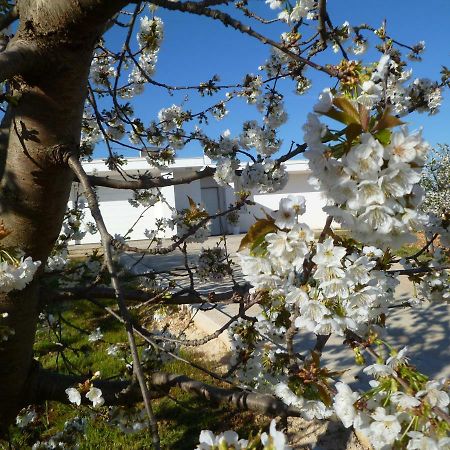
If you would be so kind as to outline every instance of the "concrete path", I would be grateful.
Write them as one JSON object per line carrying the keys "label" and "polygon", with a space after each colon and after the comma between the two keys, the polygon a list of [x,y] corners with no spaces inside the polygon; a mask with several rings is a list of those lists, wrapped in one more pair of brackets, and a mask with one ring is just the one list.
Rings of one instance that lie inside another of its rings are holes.
{"label": "concrete path", "polygon": [[[450,377],[450,342],[449,338],[450,322],[450,304],[430,304],[418,309],[405,308],[396,310],[389,318],[386,339],[392,346],[399,348],[408,345],[412,363],[422,371],[433,378]],[[327,344],[324,354],[324,362],[327,366],[341,370],[348,369],[343,377],[348,383],[358,383],[365,379],[359,368],[354,366],[354,356],[352,351],[342,344],[342,338],[334,337]],[[194,305],[192,309],[195,325],[207,333],[213,333],[237,313],[238,305]],[[125,254],[121,261],[137,273],[143,273],[151,270],[160,271],[183,266],[183,255],[179,251],[168,255],[146,256],[142,259],[136,254]],[[195,263],[202,248],[213,247],[217,243],[218,237],[212,237],[202,244],[189,244],[189,263]],[[222,292],[230,289],[233,283],[229,280],[221,283],[201,283],[201,292],[206,294],[213,291]],[[397,290],[397,297],[400,303],[412,296],[412,286],[406,277],[402,277],[401,283]],[[227,243],[230,254],[234,257],[242,237],[241,235],[227,237]],[[306,350],[314,341],[314,336],[305,334],[297,341],[297,349]],[[180,288],[188,286],[188,276],[175,279]],[[82,255],[85,250],[77,246],[70,253]],[[235,278],[242,282],[242,274],[236,265]],[[132,244],[138,247],[146,247],[147,241],[137,241]],[[228,338],[225,332],[219,338],[228,346]],[[257,314],[259,308],[253,308],[252,313]]]}

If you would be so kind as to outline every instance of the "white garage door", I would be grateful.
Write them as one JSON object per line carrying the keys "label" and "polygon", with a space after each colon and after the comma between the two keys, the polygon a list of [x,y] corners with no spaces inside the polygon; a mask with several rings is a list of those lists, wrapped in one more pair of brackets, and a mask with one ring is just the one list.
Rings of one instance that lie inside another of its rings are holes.
{"label": "white garage door", "polygon": [[[202,188],[201,191],[202,202],[204,203],[207,212],[210,215],[216,214],[220,209],[219,196],[218,187],[211,187],[209,188]],[[222,226],[220,218],[217,218],[212,221],[211,230],[211,235],[218,235],[222,234]]]}

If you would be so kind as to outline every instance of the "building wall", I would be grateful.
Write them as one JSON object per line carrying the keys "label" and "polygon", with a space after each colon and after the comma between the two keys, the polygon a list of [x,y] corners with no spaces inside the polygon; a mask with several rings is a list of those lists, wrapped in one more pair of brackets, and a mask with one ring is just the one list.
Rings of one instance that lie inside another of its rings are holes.
{"label": "building wall", "polygon": [[256,205],[248,206],[245,212],[241,213],[241,232],[247,231],[249,226],[255,221],[255,217],[260,218],[264,217],[265,213],[270,213],[278,209],[280,199],[289,195],[301,195],[305,197],[306,201],[306,212],[302,217],[302,221],[306,223],[313,229],[322,229],[326,220],[326,214],[322,211],[322,207],[326,204],[320,192],[315,191],[308,182],[309,173],[301,172],[299,173],[289,173],[289,179],[286,187],[282,190],[274,193],[264,194],[253,194],[250,199],[254,201]]}
{"label": "building wall", "polygon": [[[145,239],[145,229],[151,230],[156,228],[155,223],[159,218],[170,218],[173,214],[167,203],[159,202],[150,208],[140,206],[136,208],[131,205],[128,200],[133,195],[132,191],[103,188],[98,188],[97,191],[100,202],[100,207],[107,226],[111,234],[129,235],[132,240]],[[289,181],[283,190],[275,193],[265,194],[254,193],[251,198],[256,204],[249,206],[241,213],[240,232],[246,232],[256,218],[264,217],[264,212],[270,213],[278,208],[280,199],[290,194],[304,195],[306,202],[306,211],[302,220],[314,229],[321,229],[325,222],[326,216],[322,209],[325,203],[320,193],[315,191],[307,182],[309,171],[305,163],[297,163],[288,167]],[[211,214],[218,205],[221,211],[235,201],[233,187],[219,187],[212,178],[195,181],[187,185],[168,186],[160,189],[168,204],[179,210],[189,207],[188,195],[197,203],[203,204]],[[174,178],[184,177],[201,167],[190,167],[183,165],[172,172]],[[205,190],[217,187],[218,201],[214,206],[206,204]],[[95,235],[87,234],[79,243],[98,243],[101,239],[97,232]],[[231,228],[224,219],[220,219],[214,228],[231,232]],[[94,222],[88,208],[85,211],[86,222]],[[170,237],[174,231],[168,229],[164,237]],[[71,199],[75,199],[75,190],[73,190]],[[141,220],[137,220],[142,215]]]}

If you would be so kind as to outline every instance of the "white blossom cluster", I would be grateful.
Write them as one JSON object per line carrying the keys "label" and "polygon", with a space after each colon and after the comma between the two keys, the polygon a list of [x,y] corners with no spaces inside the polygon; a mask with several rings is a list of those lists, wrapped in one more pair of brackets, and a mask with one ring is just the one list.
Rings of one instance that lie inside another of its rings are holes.
{"label": "white blossom cluster", "polygon": [[[389,143],[382,144],[375,133],[366,132],[362,133],[358,142],[342,155],[334,155],[331,147],[322,142],[327,131],[316,114],[309,114],[304,136],[308,149],[305,155],[309,161],[313,174],[311,182],[316,188],[322,190],[327,200],[327,206],[323,209],[363,242],[383,247],[392,246],[399,246],[414,239],[411,233],[422,229],[426,219],[417,209],[423,197],[423,190],[417,185],[429,146],[423,139],[420,132],[411,133],[405,128],[391,133]],[[320,100],[314,110],[319,113],[326,113],[332,108],[333,95],[329,90],[323,92]]]}
{"label": "white blossom cluster", "polygon": [[224,157],[218,157],[217,160],[216,170],[214,174],[214,178],[217,183],[221,186],[227,186],[232,183],[236,182],[236,171],[239,167],[239,161],[235,159]]}
{"label": "white blossom cluster", "polygon": [[218,156],[232,157],[236,152],[239,148],[239,141],[235,138],[231,138],[230,130],[226,129],[222,134],[219,139],[219,141],[216,149],[215,154],[206,155],[214,158]]}
{"label": "white blossom cluster", "polygon": [[[428,217],[428,221],[426,227],[426,238],[431,239],[436,234],[438,234],[440,242],[443,247],[450,248],[450,213],[444,213],[439,217],[432,213],[429,213]],[[446,202],[449,200],[445,200]]]}
{"label": "white blossom cluster", "polygon": [[318,334],[325,334],[332,333],[343,336],[346,329],[365,334],[367,324],[375,320],[383,313],[387,313],[387,308],[393,300],[394,289],[399,281],[393,276],[389,276],[385,272],[374,270],[376,261],[369,258],[364,252],[347,255],[344,247],[334,246],[332,238],[327,238],[324,242],[316,244],[316,253],[311,260],[316,264],[316,268],[312,275],[315,285],[307,292],[298,288],[288,293],[285,300],[289,303],[293,303],[300,309],[300,315],[295,322],[296,326]]}
{"label": "white blossom cluster", "polygon": [[254,148],[256,152],[264,157],[269,157],[280,149],[282,142],[281,140],[277,138],[276,131],[274,128],[266,127],[261,127],[256,121],[252,120],[244,123],[243,128],[243,132],[240,138],[240,142],[243,148],[248,149]]}
{"label": "white blossom cluster", "polygon": [[140,18],[140,28],[137,37],[139,48],[139,57],[134,65],[132,70],[128,77],[129,87],[120,94],[123,96],[132,97],[143,92],[145,83],[147,82],[147,78],[154,74],[158,54],[164,33],[162,20],[158,17],[150,18],[146,16]]}
{"label": "white blossom cluster", "polygon": [[77,417],[65,422],[63,430],[55,434],[45,441],[39,441],[33,444],[32,450],[51,450],[59,448],[76,448],[76,441],[78,437],[84,433],[87,425],[87,420],[84,418]]}
{"label": "white blossom cluster", "polygon": [[45,270],[46,272],[61,271],[66,268],[69,262],[69,256],[67,248],[63,246],[59,251],[55,251],[51,256],[49,256],[46,262]]}
{"label": "white blossom cluster", "polygon": [[20,428],[22,429],[35,422],[38,416],[34,408],[33,407],[29,407],[23,410],[22,410],[20,414],[16,417],[16,425]]}
{"label": "white blossom cluster", "polygon": [[[101,257],[95,254],[90,255],[84,260],[61,275],[57,279],[58,286],[64,288],[68,288],[76,286],[80,284],[80,282],[89,280],[92,281],[99,273],[102,266],[101,261]],[[48,272],[58,272],[66,268],[69,261],[65,255],[67,251],[63,248],[62,253],[57,253],[53,256],[49,258],[46,270]]]}
{"label": "white blossom cluster", "polygon": [[[442,270],[443,267],[448,267],[448,258],[445,254],[442,248],[437,248],[434,252],[431,260],[427,262],[427,266],[431,269],[435,268],[437,269],[424,274],[421,278],[419,283],[416,283],[417,295],[417,299],[413,299],[413,304],[423,304],[424,301],[435,302],[450,301],[450,270]],[[404,264],[405,268],[414,268],[418,266],[415,264]]]}
{"label": "white blossom cluster", "polygon": [[[179,238],[186,237],[190,232],[191,234],[186,238],[186,242],[204,242],[210,234],[210,228],[211,222],[207,221],[199,227],[199,224],[204,222],[209,215],[203,207],[198,207],[194,209],[187,209],[180,211],[175,211],[172,216],[172,218],[169,223],[170,228],[173,229],[176,227],[176,236]],[[193,234],[192,230],[194,227],[198,227]]]}
{"label": "white blossom cluster", "polygon": [[[438,112],[442,101],[442,88],[436,83],[428,79],[416,78],[411,84],[405,84],[412,77],[412,70],[403,70],[402,66],[387,55],[383,55],[380,60],[376,68],[372,73],[370,81],[367,82],[367,86],[372,90],[372,94],[385,97],[388,103],[396,114],[405,115],[414,110],[420,112],[428,112],[430,115]],[[386,84],[385,93],[381,87]]]}
{"label": "white blossom cluster", "polygon": [[[337,393],[334,397],[333,407],[338,417],[346,428],[353,427],[361,433],[365,435],[375,450],[387,450],[393,448],[405,448],[409,450],[432,449],[443,449],[450,448],[450,438],[445,436],[445,431],[438,429],[439,418],[433,408],[439,408],[444,414],[448,414],[449,397],[448,392],[448,382],[444,380],[429,380],[407,365],[406,347],[386,360],[384,364],[377,363],[365,368],[364,372],[377,378],[370,382],[371,390],[362,394],[353,391],[347,384],[340,382],[336,384]],[[418,388],[407,390],[400,383],[392,381],[392,375],[397,375],[402,372],[403,378],[414,379]]]}
{"label": "white blossom cluster", "polygon": [[260,448],[264,450],[291,450],[291,447],[287,443],[287,436],[282,432],[277,430],[275,420],[272,419],[269,430],[269,434],[264,432],[251,439],[240,439],[238,435],[235,431],[229,430],[216,435],[210,430],[202,430],[200,434],[199,441],[200,441],[195,450],[244,450],[248,448]]}
{"label": "white blossom cluster", "polygon": [[96,52],[93,57],[90,70],[90,78],[94,83],[99,85],[108,86],[110,83],[109,79],[115,77],[117,73],[113,63],[115,62],[113,57],[103,52]]}
{"label": "white blossom cluster", "polygon": [[218,246],[213,248],[202,249],[198,258],[198,260],[196,272],[200,279],[204,280],[219,281],[231,273],[231,269],[226,257],[226,253],[224,249]]}
{"label": "white blossom cluster", "polygon": [[302,197],[291,196],[281,200],[278,211],[274,212],[273,232],[266,233],[261,243],[260,239],[249,255],[240,254],[240,262],[244,278],[253,286],[252,291],[255,295],[265,292],[266,300],[262,300],[263,313],[256,317],[256,322],[237,321],[229,331],[234,359],[232,364],[242,362],[244,367],[236,372],[240,380],[260,390],[266,390],[275,385],[275,394],[287,404],[298,408],[307,420],[328,418],[332,413],[318,393],[292,387],[292,377],[286,372],[288,352],[284,335],[292,322],[296,329],[320,335],[334,334],[343,336],[348,329],[364,336],[369,335],[373,326],[377,326],[380,315],[388,312],[388,307],[394,300],[394,290],[398,282],[393,275],[375,269],[377,262],[385,253],[374,247],[349,250],[334,243],[332,237],[328,237],[322,242],[315,242],[313,231],[305,224],[298,221],[305,210],[305,203]]}
{"label": "white blossom cluster", "polygon": [[[155,131],[154,136],[149,138],[152,144],[161,146],[166,141],[171,151],[182,149],[185,143],[184,135],[186,134],[183,128],[184,123],[191,118],[190,113],[184,110],[181,106],[173,104],[169,107],[161,109],[158,114],[159,124],[153,123],[150,128]],[[158,127],[160,127],[164,133],[164,135],[159,132]]]}
{"label": "white blossom cluster", "polygon": [[146,190],[133,191],[133,198],[131,198],[127,201],[134,207],[138,208],[136,207],[142,206],[146,208],[153,206],[160,201],[161,196],[157,190],[153,189],[148,189]]}
{"label": "white blossom cluster", "polygon": [[255,104],[262,92],[261,88],[262,86],[262,77],[259,75],[247,74],[244,80],[242,90],[237,95],[245,98],[249,104]]}
{"label": "white blossom cluster", "polygon": [[86,104],[83,113],[80,146],[83,157],[89,158],[94,150],[95,146],[102,138],[102,134],[97,122],[94,110],[87,102]]}
{"label": "white blossom cluster", "polygon": [[145,409],[141,408],[136,409],[130,408],[112,407],[109,411],[109,423],[114,426],[117,426],[123,433],[130,434],[136,433],[141,431],[147,429],[148,425],[148,420]]}
{"label": "white blossom cluster", "polygon": [[[397,282],[395,277],[374,269],[378,257],[383,254],[380,250],[370,247],[364,247],[362,251],[347,252],[346,248],[335,244],[330,236],[324,242],[315,244],[313,231],[306,224],[298,222],[298,218],[305,210],[304,199],[293,197],[281,200],[279,210],[274,213],[276,230],[266,235],[263,243],[266,253],[253,255],[240,255],[240,262],[245,279],[256,289],[267,289],[284,298],[289,311],[297,309],[301,312],[294,322],[297,327],[319,334],[335,333],[342,336],[347,329],[364,333],[366,325],[384,313],[393,299],[393,292]],[[305,273],[305,260],[312,256],[311,261],[315,266],[310,275],[311,279],[309,285],[303,285]]]}
{"label": "white blossom cluster", "polygon": [[[278,18],[283,21],[289,23],[293,22],[297,22],[303,18],[309,19],[313,19],[314,15],[312,11],[316,6],[315,0],[297,0],[294,5],[294,6],[289,9],[283,9],[283,11],[278,14]],[[268,4],[271,9],[279,9],[285,7],[286,3],[289,3],[281,0],[266,0],[266,4]]]}
{"label": "white blossom cluster", "polygon": [[261,193],[270,192],[274,192],[283,188],[286,184],[288,180],[288,175],[283,164],[279,164],[275,161],[270,159],[266,159],[262,162],[258,162],[251,164],[247,163],[241,174],[239,181],[241,188],[245,190],[252,190],[254,189]]}
{"label": "white blossom cluster", "polygon": [[450,247],[450,148],[448,144],[439,145],[431,151],[429,157],[426,162],[422,175],[421,184],[425,192],[425,197],[421,206],[422,210],[432,215],[432,217],[427,225],[427,229],[430,234],[439,233],[441,236],[441,241],[444,246]]}
{"label": "white blossom cluster", "polygon": [[183,123],[183,117],[184,113],[182,107],[174,104],[167,108],[161,109],[158,114],[158,119],[163,130],[166,131],[171,131],[181,127]]}
{"label": "white blossom cluster", "polygon": [[289,388],[288,384],[281,382],[274,386],[274,394],[286,404],[298,408],[301,412],[302,418],[310,421],[316,419],[325,419],[331,417],[333,413],[333,409],[326,406],[324,402],[320,400],[307,399],[301,395],[297,395]]}
{"label": "white blossom cluster", "polygon": [[23,290],[32,280],[37,270],[41,263],[40,261],[33,261],[31,257],[22,257],[18,258],[14,257],[2,249],[0,256],[0,292],[7,293],[16,290]]}
{"label": "white blossom cluster", "polygon": [[97,233],[97,229],[95,223],[85,221],[86,217],[87,204],[85,199],[82,195],[78,195],[76,200],[71,208],[67,208],[58,240],[57,247],[61,248],[67,245],[70,241],[78,241],[83,239],[87,233],[93,234]]}
{"label": "white blossom cluster", "polygon": [[[102,393],[101,389],[91,386],[85,396],[89,401],[91,401],[94,408],[102,406],[104,403],[104,398],[102,397]],[[71,387],[73,388],[68,388],[64,391],[67,395],[70,402],[75,404],[80,407],[81,403],[81,393],[78,389]]]}

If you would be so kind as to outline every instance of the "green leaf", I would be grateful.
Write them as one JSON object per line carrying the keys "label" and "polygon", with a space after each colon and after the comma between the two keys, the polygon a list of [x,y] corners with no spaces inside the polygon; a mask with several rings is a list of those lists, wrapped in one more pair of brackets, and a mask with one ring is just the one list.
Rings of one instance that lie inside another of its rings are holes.
{"label": "green leaf", "polygon": [[395,127],[404,124],[404,122],[402,121],[397,117],[390,114],[390,108],[386,108],[383,113],[381,117],[375,127],[374,131],[380,130],[379,131],[386,129]]}
{"label": "green leaf", "polygon": [[344,143],[340,143],[333,146],[329,147],[332,153],[333,157],[338,158],[340,158],[346,153],[347,149],[346,145]]}
{"label": "green leaf", "polygon": [[356,123],[351,123],[344,129],[347,140],[347,141],[350,146],[354,140],[360,136],[363,131],[363,129],[361,125]]}
{"label": "green leaf", "polygon": [[389,144],[391,140],[392,132],[388,129],[387,128],[380,131],[374,135],[377,140],[384,146]]}
{"label": "green leaf", "polygon": [[323,114],[333,119],[342,123],[347,124],[351,123],[350,117],[346,114],[344,112],[340,111],[335,108],[332,108],[327,112]]}
{"label": "green leaf", "polygon": [[346,123],[360,123],[360,115],[351,102],[351,101],[344,97],[335,97],[333,100],[333,104],[338,108],[343,111],[348,118]]}
{"label": "green leaf", "polygon": [[252,248],[253,244],[257,242],[260,243],[262,242],[261,238],[264,238],[268,233],[276,231],[276,225],[275,227],[274,219],[270,218],[271,219],[261,219],[256,222],[251,226],[246,234],[241,241],[238,251],[241,251],[246,248]]}
{"label": "green leaf", "polygon": [[332,399],[330,394],[327,388],[320,383],[316,383],[315,385],[317,388],[319,395],[320,398],[326,406],[331,406],[332,404]]}
{"label": "green leaf", "polygon": [[363,131],[368,131],[369,127],[370,117],[368,109],[363,105],[359,104],[358,103],[358,108],[360,123]]}

